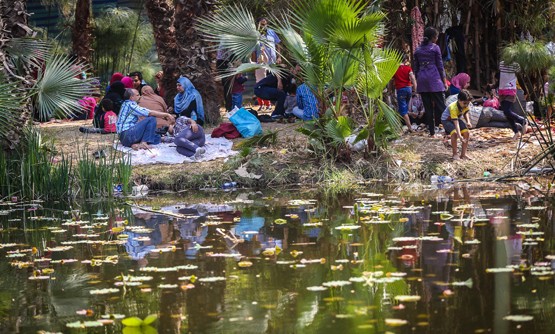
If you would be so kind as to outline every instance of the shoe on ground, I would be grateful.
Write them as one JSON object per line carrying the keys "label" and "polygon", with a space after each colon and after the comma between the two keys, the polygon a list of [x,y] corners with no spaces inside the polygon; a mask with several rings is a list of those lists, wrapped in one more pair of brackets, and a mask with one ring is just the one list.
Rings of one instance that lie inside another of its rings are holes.
{"label": "shoe on ground", "polygon": [[198,147],[195,152],[194,157],[196,159],[200,158],[206,151],[205,148],[201,147]]}

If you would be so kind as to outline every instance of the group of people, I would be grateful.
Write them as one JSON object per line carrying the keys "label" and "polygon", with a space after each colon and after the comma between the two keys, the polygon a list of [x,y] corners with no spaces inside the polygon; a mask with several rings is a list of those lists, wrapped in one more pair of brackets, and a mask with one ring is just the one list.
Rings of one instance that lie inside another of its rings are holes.
{"label": "group of people", "polygon": [[[524,114],[520,115],[512,109],[517,99],[517,90],[518,86],[516,74],[519,70],[518,66],[501,63],[499,68],[498,95],[494,84],[488,84],[485,91],[486,98],[475,101],[467,89],[470,85],[471,77],[466,73],[460,73],[452,77],[449,85],[443,65],[442,55],[439,47],[436,43],[438,38],[438,31],[432,27],[427,27],[424,32],[423,41],[415,51],[411,68],[408,56],[405,56],[403,62],[394,76],[395,87],[397,94],[398,110],[410,132],[414,131],[413,123],[418,123],[423,117],[430,136],[434,137],[442,125],[445,132],[444,137],[444,142],[452,147],[452,156],[454,160],[471,158],[467,154],[470,128],[483,126],[504,127],[510,127],[514,133],[514,139],[518,138],[527,132],[528,121]],[[462,148],[459,156],[457,144],[459,139],[462,143]],[[481,107],[475,107],[472,102],[481,102]],[[449,92],[449,97],[445,98],[445,92]]]}
{"label": "group of people", "polygon": [[[186,156],[198,158],[205,153],[205,136],[202,126],[205,121],[205,117],[202,98],[200,94],[189,79],[185,77],[178,78],[176,85],[177,94],[175,95],[173,108],[168,107],[163,97],[165,93],[160,82],[163,75],[162,71],[156,74],[157,85],[155,89],[145,83],[140,72],[133,72],[126,76],[118,72],[113,74],[107,88],[103,99],[93,107],[93,128],[80,128],[80,132],[111,133],[116,133],[122,145],[136,150],[143,149],[150,149],[152,145],[160,144],[163,135],[167,135],[167,141],[175,143],[177,152]],[[87,99],[88,103],[82,107],[90,108],[92,102]]]}

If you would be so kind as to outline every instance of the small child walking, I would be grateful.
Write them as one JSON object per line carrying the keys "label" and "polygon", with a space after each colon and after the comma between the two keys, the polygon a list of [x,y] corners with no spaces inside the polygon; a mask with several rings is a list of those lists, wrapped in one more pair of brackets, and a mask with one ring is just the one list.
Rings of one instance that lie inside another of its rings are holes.
{"label": "small child walking", "polygon": [[[469,116],[469,108],[472,98],[471,94],[466,90],[461,90],[456,101],[447,106],[442,115],[441,119],[445,132],[450,135],[451,139],[452,155],[452,159],[455,160],[464,159],[471,160],[471,158],[466,155],[468,146],[469,137],[469,132],[468,128],[472,127]],[[457,155],[458,151],[457,142],[458,138],[461,140],[462,146],[460,157]]]}
{"label": "small child walking", "polygon": [[240,108],[242,107],[243,93],[245,90],[244,84],[248,79],[248,77],[241,74],[237,74],[234,78],[232,89],[232,108],[235,107]]}

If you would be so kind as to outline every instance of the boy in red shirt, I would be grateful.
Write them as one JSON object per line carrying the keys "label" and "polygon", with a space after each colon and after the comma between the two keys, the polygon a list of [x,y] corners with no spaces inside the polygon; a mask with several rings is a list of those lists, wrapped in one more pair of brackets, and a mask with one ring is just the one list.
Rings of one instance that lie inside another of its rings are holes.
{"label": "boy in red shirt", "polygon": [[107,99],[103,99],[101,102],[101,107],[104,112],[103,118],[104,124],[103,129],[103,133],[115,133],[116,131],[117,116],[113,111],[113,103],[111,100]]}
{"label": "boy in red shirt", "polygon": [[408,105],[410,100],[412,96],[413,86],[416,92],[417,85],[415,77],[412,69],[409,64],[409,59],[407,55],[404,55],[403,59],[403,63],[400,65],[393,78],[394,78],[395,88],[397,92],[397,96],[398,108],[399,113],[404,120],[409,132],[412,132],[411,124],[410,119],[408,113]]}

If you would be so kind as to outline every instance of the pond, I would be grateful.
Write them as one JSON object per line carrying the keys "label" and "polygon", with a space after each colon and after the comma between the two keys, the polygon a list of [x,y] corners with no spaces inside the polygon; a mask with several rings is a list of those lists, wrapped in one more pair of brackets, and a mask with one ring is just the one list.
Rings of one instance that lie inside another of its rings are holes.
{"label": "pond", "polygon": [[494,190],[456,185],[446,189],[425,189],[415,195],[392,190],[376,191],[377,187],[368,185],[368,190],[340,200],[316,201],[310,193],[298,191],[293,195],[219,191],[207,199],[189,198],[119,201],[74,204],[10,201],[0,202],[1,241],[0,246],[0,332],[13,333],[433,333],[552,333],[555,321],[555,258],[553,205],[541,198],[506,187]]}

